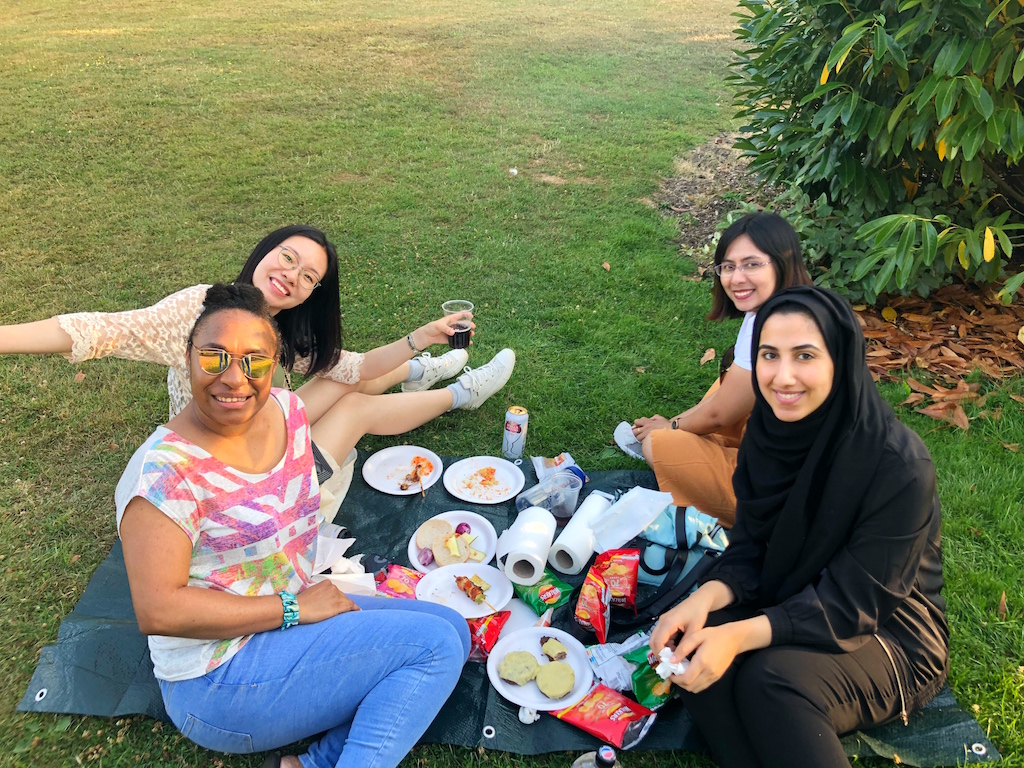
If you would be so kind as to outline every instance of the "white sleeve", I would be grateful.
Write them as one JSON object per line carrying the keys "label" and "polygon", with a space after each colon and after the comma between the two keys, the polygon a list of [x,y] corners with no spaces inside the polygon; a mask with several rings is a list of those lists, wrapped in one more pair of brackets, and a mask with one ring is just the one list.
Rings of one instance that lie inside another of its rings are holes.
{"label": "white sleeve", "polygon": [[752,371],[752,340],[755,317],[754,313],[748,312],[745,316],[737,336],[734,351],[734,360],[733,364],[742,368],[748,371]]}
{"label": "white sleeve", "polygon": [[122,312],[111,313],[93,312],[58,315],[59,326],[72,337],[72,353],[64,356],[72,363],[109,356],[130,360],[138,360],[180,367],[183,363],[188,335],[200,311],[209,285],[199,285],[174,293],[150,307]]}
{"label": "white sleeve", "polygon": [[[365,355],[361,353],[357,353],[344,350],[340,350],[337,363],[329,369],[319,372],[317,376],[341,383],[353,385],[360,382],[360,371]],[[297,358],[294,365],[295,372],[306,374],[309,368],[309,358]]]}

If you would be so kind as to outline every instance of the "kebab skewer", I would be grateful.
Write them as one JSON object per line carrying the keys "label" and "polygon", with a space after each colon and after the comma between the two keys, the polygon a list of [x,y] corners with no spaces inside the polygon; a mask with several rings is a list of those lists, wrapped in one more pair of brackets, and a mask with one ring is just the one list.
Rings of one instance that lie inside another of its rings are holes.
{"label": "kebab skewer", "polygon": [[472,600],[478,604],[484,604],[494,612],[497,610],[485,599],[485,589],[466,576],[456,576],[455,579],[456,586],[461,590]]}

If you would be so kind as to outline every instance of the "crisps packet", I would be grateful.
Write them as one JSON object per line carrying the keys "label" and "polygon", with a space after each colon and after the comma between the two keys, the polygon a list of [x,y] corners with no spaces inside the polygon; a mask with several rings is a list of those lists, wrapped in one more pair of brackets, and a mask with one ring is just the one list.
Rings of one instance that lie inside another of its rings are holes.
{"label": "crisps packet", "polygon": [[470,661],[485,661],[498,639],[503,627],[511,616],[511,611],[502,611],[481,618],[467,620],[469,628],[471,641],[471,649],[468,659]]}
{"label": "crisps packet", "polygon": [[663,680],[655,670],[655,666],[660,663],[660,659],[650,651],[649,647],[644,645],[622,655],[622,659],[636,666],[631,675],[633,693],[640,704],[652,710],[656,710],[670,699],[672,695],[672,685],[668,680]]}
{"label": "crisps packet", "polygon": [[623,749],[628,749],[636,745],[647,733],[657,717],[650,709],[601,684],[596,684],[584,698],[569,708],[552,712],[554,716],[587,732],[604,742]]}
{"label": "crisps packet", "polygon": [[592,567],[604,580],[609,588],[611,604],[617,607],[632,609],[636,614],[636,606],[637,584],[640,554],[639,549],[612,549],[598,555]]}
{"label": "crisps packet", "polygon": [[596,571],[595,567],[591,567],[588,572],[580,591],[574,616],[578,624],[584,628],[595,632],[599,643],[605,643],[610,623],[610,592],[605,582]]}
{"label": "crisps packet", "polygon": [[424,574],[409,568],[395,564],[390,564],[383,579],[377,582],[376,589],[379,594],[389,597],[415,599],[415,590],[417,584]]}
{"label": "crisps packet", "polygon": [[516,595],[534,610],[537,615],[541,616],[549,609],[553,609],[565,604],[571,599],[572,587],[567,583],[558,578],[550,569],[545,568],[542,578],[535,585],[527,586],[513,583],[513,588]]}

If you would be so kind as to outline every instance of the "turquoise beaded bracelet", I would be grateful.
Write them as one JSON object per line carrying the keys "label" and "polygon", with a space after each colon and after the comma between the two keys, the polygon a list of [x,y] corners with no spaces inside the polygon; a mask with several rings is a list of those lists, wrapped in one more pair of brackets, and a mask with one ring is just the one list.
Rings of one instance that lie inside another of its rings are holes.
{"label": "turquoise beaded bracelet", "polygon": [[280,629],[287,629],[296,625],[299,623],[299,608],[295,595],[287,591],[282,591],[279,595],[283,605],[283,621]]}

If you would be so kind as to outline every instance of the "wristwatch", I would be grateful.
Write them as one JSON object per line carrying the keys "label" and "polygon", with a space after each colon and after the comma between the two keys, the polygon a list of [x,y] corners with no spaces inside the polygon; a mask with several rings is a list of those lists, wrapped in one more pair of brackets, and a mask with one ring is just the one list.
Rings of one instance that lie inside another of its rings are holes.
{"label": "wristwatch", "polygon": [[673,431],[674,430],[678,429],[678,419],[672,419],[670,423],[670,427]]}

